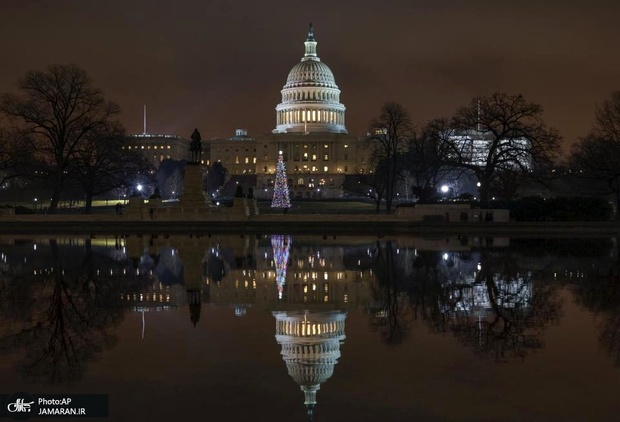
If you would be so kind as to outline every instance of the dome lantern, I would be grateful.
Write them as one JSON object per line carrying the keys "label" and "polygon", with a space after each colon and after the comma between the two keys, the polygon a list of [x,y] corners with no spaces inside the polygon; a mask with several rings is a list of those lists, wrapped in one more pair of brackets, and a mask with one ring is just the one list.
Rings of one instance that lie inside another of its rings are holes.
{"label": "dome lantern", "polygon": [[310,60],[321,60],[317,57],[316,48],[317,43],[314,39],[313,26],[310,22],[309,27],[308,36],[305,42],[305,54],[301,61]]}

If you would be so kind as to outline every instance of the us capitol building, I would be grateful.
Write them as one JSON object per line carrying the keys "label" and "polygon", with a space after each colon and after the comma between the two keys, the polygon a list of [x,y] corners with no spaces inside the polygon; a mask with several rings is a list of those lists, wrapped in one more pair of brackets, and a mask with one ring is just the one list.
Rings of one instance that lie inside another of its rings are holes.
{"label": "us capitol building", "polygon": [[[251,176],[255,197],[259,198],[272,198],[279,150],[283,152],[291,198],[337,198],[343,196],[342,186],[345,175],[366,173],[372,170],[368,160],[370,154],[365,147],[365,140],[348,134],[345,123],[345,105],[340,102],[340,91],[330,68],[319,58],[313,28],[310,24],[302,58],[290,71],[281,92],[281,101],[276,108],[276,125],[270,134],[255,137],[249,136],[245,129],[237,129],[234,136],[224,139],[203,139],[202,163],[207,166],[219,161],[227,170],[228,177],[241,176]],[[167,158],[177,160],[187,159],[188,140],[176,137],[170,139],[145,133],[133,137],[136,144],[129,148],[142,150],[155,165]]]}
{"label": "us capitol building", "polygon": [[364,140],[348,134],[345,124],[345,106],[340,101],[340,91],[330,68],[319,58],[313,28],[311,23],[304,46],[304,54],[300,62],[293,66],[281,91],[281,101],[276,108],[276,126],[270,134],[254,138],[248,136],[246,131],[239,129],[234,137],[226,139],[213,139],[206,142],[209,153],[207,165],[220,160],[230,176],[241,175],[256,175],[255,197],[260,198],[272,198],[278,154],[282,150],[286,168],[291,198],[332,198],[342,196],[342,184],[346,174],[367,173],[371,168],[368,162],[369,153],[364,146]]}

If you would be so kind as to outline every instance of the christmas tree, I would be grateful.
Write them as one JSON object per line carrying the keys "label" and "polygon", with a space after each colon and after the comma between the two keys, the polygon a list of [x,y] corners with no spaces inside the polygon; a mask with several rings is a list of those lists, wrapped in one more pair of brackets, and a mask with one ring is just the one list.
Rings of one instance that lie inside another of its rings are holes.
{"label": "christmas tree", "polygon": [[276,175],[271,208],[280,208],[285,210],[291,207],[289,196],[289,191],[287,183],[287,179],[285,165],[283,159],[282,151],[279,151],[278,161],[276,169]]}
{"label": "christmas tree", "polygon": [[278,290],[278,298],[282,300],[283,294],[283,290],[286,279],[286,274],[290,248],[292,241],[292,237],[288,235],[273,235],[271,238],[271,242],[273,250],[274,263],[276,271],[276,282]]}

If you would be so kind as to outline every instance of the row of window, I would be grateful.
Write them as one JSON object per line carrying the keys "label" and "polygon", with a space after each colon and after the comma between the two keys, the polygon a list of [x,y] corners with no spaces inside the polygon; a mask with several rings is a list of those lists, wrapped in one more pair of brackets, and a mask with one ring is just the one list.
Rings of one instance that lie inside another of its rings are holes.
{"label": "row of window", "polygon": [[[307,167],[309,166],[304,166],[300,168],[299,166],[294,166],[294,169],[293,169],[295,173],[304,172],[318,172],[319,170],[317,166]],[[329,167],[324,165],[323,170],[324,173],[329,173]],[[264,166],[263,170],[264,174],[269,172],[268,166]],[[348,166],[344,166],[344,172],[348,172]],[[338,168],[337,171],[338,173],[342,173],[342,169]]]}
{"label": "row of window", "polygon": [[339,96],[336,92],[314,91],[295,91],[293,92],[288,92],[283,95],[283,102],[292,101],[307,100],[328,101],[339,102]]}
{"label": "row of window", "polygon": [[[288,182],[287,182],[289,186],[300,187],[304,187],[305,185],[305,181],[302,177],[297,179],[297,184],[293,186],[293,179],[288,179]],[[308,180],[307,188],[308,187],[313,189],[316,185],[315,179],[312,178]],[[318,186],[324,186],[326,182],[325,179],[319,179],[318,182]],[[274,183],[272,179],[268,179],[267,184],[271,187]],[[334,186],[333,185],[333,179],[330,179],[330,185]]]}
{"label": "row of window", "polygon": [[[143,146],[127,146],[128,151],[129,150],[134,149],[151,149],[151,145],[146,145],[148,146],[141,145]],[[160,146],[154,145],[156,146],[152,146],[152,149],[156,149],[154,150],[161,149],[171,149],[171,146]],[[121,149],[125,149],[124,145]]]}
{"label": "row of window", "polygon": [[[251,160],[253,164],[256,164],[256,157],[251,158],[249,157],[245,157],[243,161],[244,161],[244,164],[249,164]],[[240,164],[241,162],[240,158],[241,157],[237,156],[235,158],[235,164]]]}

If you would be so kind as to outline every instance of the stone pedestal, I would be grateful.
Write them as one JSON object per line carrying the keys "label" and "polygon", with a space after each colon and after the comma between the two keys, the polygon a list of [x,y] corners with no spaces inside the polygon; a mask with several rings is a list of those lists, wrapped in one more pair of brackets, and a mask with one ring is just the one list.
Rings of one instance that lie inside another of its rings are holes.
{"label": "stone pedestal", "polygon": [[204,208],[207,206],[204,194],[203,193],[203,181],[202,176],[204,167],[199,164],[189,163],[185,166],[184,185],[183,195],[179,199],[179,205],[184,208]]}
{"label": "stone pedestal", "polygon": [[132,219],[136,219],[141,220],[144,218],[145,206],[144,201],[142,197],[130,197],[127,204],[125,208],[125,214],[127,218]]}
{"label": "stone pedestal", "polygon": [[234,219],[243,219],[247,218],[247,206],[245,198],[241,198],[235,197],[233,200],[233,206],[228,210],[229,218]]}

